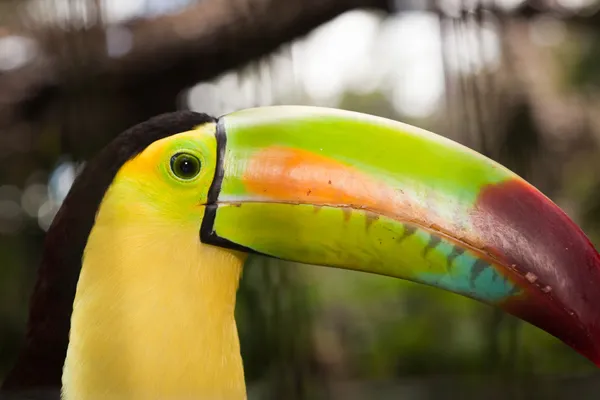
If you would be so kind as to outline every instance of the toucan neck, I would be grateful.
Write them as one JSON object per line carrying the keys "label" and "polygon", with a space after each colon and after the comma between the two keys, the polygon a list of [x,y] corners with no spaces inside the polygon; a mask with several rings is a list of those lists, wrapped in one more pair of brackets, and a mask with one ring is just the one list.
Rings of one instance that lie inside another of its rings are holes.
{"label": "toucan neck", "polygon": [[73,308],[69,345],[63,375],[63,390],[66,400],[103,398],[120,399],[181,398],[245,399],[244,379],[237,332],[234,318],[235,298],[242,260],[238,255],[199,243],[196,225],[174,227],[145,215],[144,219],[112,212],[109,197],[101,208],[87,243]]}

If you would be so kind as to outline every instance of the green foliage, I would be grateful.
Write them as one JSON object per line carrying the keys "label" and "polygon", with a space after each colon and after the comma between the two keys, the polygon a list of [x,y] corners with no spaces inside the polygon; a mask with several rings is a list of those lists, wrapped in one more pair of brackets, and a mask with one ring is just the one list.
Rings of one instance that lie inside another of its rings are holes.
{"label": "green foliage", "polygon": [[570,83],[574,89],[587,90],[600,88],[600,33],[594,30],[584,32],[586,34],[577,35],[577,45],[571,47],[572,51],[578,53],[568,59],[572,60],[568,63],[570,74]]}

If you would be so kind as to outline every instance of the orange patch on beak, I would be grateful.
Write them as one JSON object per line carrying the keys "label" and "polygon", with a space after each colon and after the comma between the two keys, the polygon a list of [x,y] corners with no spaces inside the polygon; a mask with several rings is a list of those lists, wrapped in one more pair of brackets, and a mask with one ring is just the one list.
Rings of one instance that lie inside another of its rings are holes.
{"label": "orange patch on beak", "polygon": [[278,147],[273,147],[257,153],[251,160],[244,176],[244,182],[247,189],[255,193],[276,201],[318,204],[343,205],[358,208],[383,211],[393,214],[393,209],[400,199],[397,192],[390,187],[375,180],[350,166],[324,156],[303,150]]}

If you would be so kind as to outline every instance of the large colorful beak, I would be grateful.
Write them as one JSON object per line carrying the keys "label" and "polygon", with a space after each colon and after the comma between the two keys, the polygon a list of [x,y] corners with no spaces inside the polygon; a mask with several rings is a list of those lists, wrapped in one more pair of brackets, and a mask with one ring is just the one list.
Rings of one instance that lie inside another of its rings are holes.
{"label": "large colorful beak", "polygon": [[298,262],[357,270],[396,277],[431,285],[497,306],[553,334],[600,366],[600,256],[581,230],[552,202],[528,183],[502,166],[463,146],[432,133],[390,120],[344,111],[309,107],[281,106],[245,110],[224,116],[218,122],[218,164],[201,232],[202,242]]}

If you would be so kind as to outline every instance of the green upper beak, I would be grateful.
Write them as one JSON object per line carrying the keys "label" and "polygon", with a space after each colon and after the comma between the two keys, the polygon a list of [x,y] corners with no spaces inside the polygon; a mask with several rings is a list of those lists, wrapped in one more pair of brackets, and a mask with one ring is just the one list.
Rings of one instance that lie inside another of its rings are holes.
{"label": "green upper beak", "polygon": [[600,257],[582,231],[550,200],[514,173],[468,148],[432,133],[390,120],[345,111],[308,107],[281,106],[245,110],[220,117],[217,127],[218,163],[201,231],[201,240],[209,244],[249,251],[298,262],[358,270],[402,278],[435,286],[497,306],[553,334],[600,366]]}

